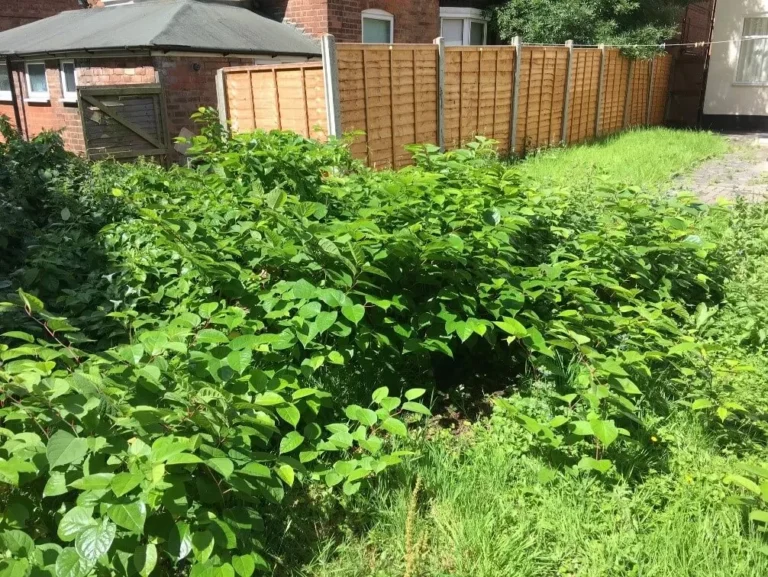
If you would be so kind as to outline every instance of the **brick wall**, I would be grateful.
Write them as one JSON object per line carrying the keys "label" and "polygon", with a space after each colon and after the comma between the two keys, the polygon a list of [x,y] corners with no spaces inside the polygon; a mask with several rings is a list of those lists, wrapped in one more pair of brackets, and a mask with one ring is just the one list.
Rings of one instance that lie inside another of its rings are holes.
{"label": "brick wall", "polygon": [[66,10],[72,10],[82,8],[78,0],[3,0],[0,3],[0,31],[2,31],[29,23],[34,21],[52,16]]}
{"label": "brick wall", "polygon": [[439,0],[329,0],[329,33],[333,34],[339,42],[362,42],[362,22],[361,11],[368,9],[376,9],[383,10],[392,14],[394,18],[394,43],[431,43],[439,34]]}
{"label": "brick wall", "polygon": [[259,7],[269,15],[278,20],[293,24],[307,33],[316,36],[328,33],[329,27],[328,4],[329,0],[260,0]]}
{"label": "brick wall", "polygon": [[378,9],[386,11],[394,15],[394,39],[396,43],[431,43],[439,34],[439,0],[261,0],[260,7],[276,19],[292,23],[309,34],[317,36],[327,33],[334,34],[339,42],[362,42],[362,27],[361,12],[366,9]]}

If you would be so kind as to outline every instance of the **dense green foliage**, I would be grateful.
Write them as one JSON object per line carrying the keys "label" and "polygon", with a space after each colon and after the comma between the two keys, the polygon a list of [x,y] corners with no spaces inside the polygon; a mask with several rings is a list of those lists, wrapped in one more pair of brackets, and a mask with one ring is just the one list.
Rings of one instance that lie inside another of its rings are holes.
{"label": "dense green foliage", "polygon": [[515,36],[522,36],[526,43],[562,44],[569,39],[578,44],[658,44],[673,36],[678,30],[683,8],[688,2],[681,0],[507,0],[493,9],[494,24],[503,40],[509,40]]}
{"label": "dense green foliage", "polygon": [[[430,446],[408,440],[408,425],[431,415],[423,400],[435,395],[508,390],[493,403],[511,450],[547,458],[539,477],[637,481],[654,465],[661,419],[681,406],[719,423],[751,418],[750,409],[699,383],[711,370],[707,333],[733,261],[720,216],[689,196],[665,196],[608,180],[572,190],[541,185],[496,159],[491,143],[480,139],[466,149],[444,154],[429,146],[413,149],[417,165],[395,172],[371,172],[352,160],[342,143],[318,144],[287,133],[255,133],[228,138],[212,123],[193,141],[194,166],[166,169],[149,164],[86,163],[65,155],[55,134],[24,143],[9,133],[0,158],[0,210],[9,214],[0,231],[6,247],[0,272],[0,332],[0,479],[3,483],[3,572],[22,577],[40,572],[59,577],[105,574],[247,576],[286,563],[274,534],[290,535],[294,517],[300,525],[325,507],[356,508],[358,491],[382,490],[376,476],[420,453],[430,455]],[[411,532],[406,574],[416,571],[418,541]],[[717,362],[736,371],[746,364],[724,350]]]}

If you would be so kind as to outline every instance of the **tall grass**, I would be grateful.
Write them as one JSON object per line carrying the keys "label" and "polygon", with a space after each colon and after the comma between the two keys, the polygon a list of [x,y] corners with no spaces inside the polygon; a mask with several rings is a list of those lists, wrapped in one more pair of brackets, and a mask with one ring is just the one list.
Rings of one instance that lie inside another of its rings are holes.
{"label": "tall grass", "polygon": [[518,165],[524,174],[540,182],[559,186],[586,187],[596,182],[601,176],[608,175],[614,180],[648,188],[658,188],[666,184],[675,176],[686,172],[704,160],[725,153],[729,143],[721,136],[708,132],[686,131],[663,128],[652,128],[641,130],[632,130],[594,143],[550,150],[529,156]]}
{"label": "tall grass", "polygon": [[515,443],[492,424],[475,427],[468,437],[428,442],[421,446],[422,458],[411,465],[406,482],[382,485],[374,495],[370,506],[377,511],[375,522],[367,534],[347,540],[335,549],[329,548],[306,569],[307,574],[326,577],[392,577],[404,575],[404,545],[411,481],[420,476],[427,497],[421,511],[422,531],[428,534],[421,576],[524,577],[579,576],[590,577],[756,577],[768,575],[768,556],[760,552],[763,542],[755,536],[744,536],[740,511],[724,502],[721,488],[708,477],[722,477],[730,464],[711,450],[711,441],[693,419],[681,419],[674,428],[685,433],[672,449],[671,469],[634,489],[621,482],[611,486],[589,477],[576,477],[564,472],[549,482],[539,482],[538,474],[546,464],[534,457],[514,454],[509,448]]}
{"label": "tall grass", "polygon": [[[630,481],[618,476],[602,479],[561,468],[553,475],[552,463],[532,453],[529,432],[499,413],[456,431],[432,430],[414,445],[421,457],[409,463],[401,475],[389,478],[350,505],[356,512],[367,512],[363,525],[347,532],[345,538],[329,537],[317,544],[317,556],[297,574],[321,577],[400,577],[405,574],[414,532],[424,541],[414,576],[427,577],[761,577],[768,574],[767,542],[748,526],[740,510],[725,502],[728,492],[720,480],[733,469],[735,458],[723,455],[713,434],[686,411],[659,419],[659,454],[639,457],[633,462],[644,470]],[[604,175],[645,188],[664,190],[671,180],[706,159],[723,154],[729,148],[726,139],[710,133],[652,129],[634,131],[593,144],[543,152],[517,164],[524,175],[555,186],[590,187]],[[418,478],[422,496],[414,513],[413,488]]]}

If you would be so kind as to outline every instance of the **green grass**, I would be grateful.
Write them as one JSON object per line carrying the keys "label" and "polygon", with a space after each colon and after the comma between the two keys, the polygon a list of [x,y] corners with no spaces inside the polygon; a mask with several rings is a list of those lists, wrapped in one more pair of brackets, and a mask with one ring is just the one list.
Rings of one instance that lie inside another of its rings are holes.
{"label": "green grass", "polygon": [[[322,536],[314,542],[315,558],[287,574],[320,577],[401,577],[406,572],[406,535],[410,531],[419,564],[410,577],[577,577],[762,577],[768,574],[768,541],[746,521],[743,511],[725,501],[734,492],[721,481],[745,454],[724,449],[722,430],[708,428],[706,421],[683,410],[657,419],[658,451],[629,457],[630,465],[640,471],[629,480],[616,474],[604,480],[556,466],[535,452],[530,436],[519,424],[497,411],[473,424],[464,423],[454,430],[432,428],[425,433],[427,438],[412,441],[420,457],[408,463],[400,475],[389,477],[347,504],[346,512],[326,516],[313,529],[303,528],[304,545],[312,542],[309,532]],[[524,175],[556,185],[588,186],[602,173],[638,186],[663,189],[676,175],[686,172],[705,159],[723,154],[729,148],[726,140],[713,134],[654,129],[631,132],[596,144],[545,152],[518,164]],[[768,385],[762,375],[745,387],[758,396]],[[424,487],[415,502],[412,493],[417,477]],[[751,445],[752,456],[763,460],[767,453]],[[755,294],[760,281],[739,290]],[[539,475],[556,467],[554,479]],[[768,255],[757,264],[768,267]],[[409,508],[417,506],[409,524]]]}
{"label": "green grass", "polygon": [[306,570],[307,574],[322,576],[396,577],[404,574],[406,521],[412,483],[418,474],[425,484],[416,527],[416,535],[426,535],[425,553],[421,556],[420,575],[431,576],[457,575],[479,577],[588,576],[721,577],[768,575],[768,556],[759,551],[763,544],[756,536],[745,536],[740,511],[725,503],[726,490],[710,477],[721,479],[729,464],[712,450],[712,441],[692,418],[676,423],[676,429],[687,432],[671,448],[670,472],[656,475],[636,489],[624,484],[604,485],[592,477],[577,477],[562,473],[548,483],[538,482],[537,473],[546,465],[537,458],[515,453],[513,436],[526,434],[498,417],[475,427],[461,439],[447,437],[421,445],[422,457],[408,469],[408,482],[380,486],[369,505],[379,512],[370,531],[326,550]]}
{"label": "green grass", "polygon": [[557,185],[583,187],[588,186],[604,175],[609,175],[612,179],[649,188],[655,188],[665,185],[675,176],[686,172],[706,159],[724,154],[728,149],[728,143],[723,137],[709,132],[681,131],[663,128],[633,130],[595,143],[546,151],[528,157],[518,165],[524,174],[540,182]]}

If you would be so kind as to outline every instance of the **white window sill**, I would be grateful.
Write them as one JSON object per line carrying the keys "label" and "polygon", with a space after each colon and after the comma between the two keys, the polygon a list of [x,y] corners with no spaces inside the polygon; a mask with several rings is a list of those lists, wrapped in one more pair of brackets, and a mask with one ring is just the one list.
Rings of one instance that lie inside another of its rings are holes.
{"label": "white window sill", "polygon": [[77,97],[65,97],[59,99],[59,102],[69,104],[77,104]]}
{"label": "white window sill", "polygon": [[26,98],[23,100],[27,103],[49,103],[50,101],[50,97],[46,96],[31,96],[33,97]]}
{"label": "white window sill", "polygon": [[12,103],[13,99],[10,93],[0,93],[0,102],[7,102]]}

